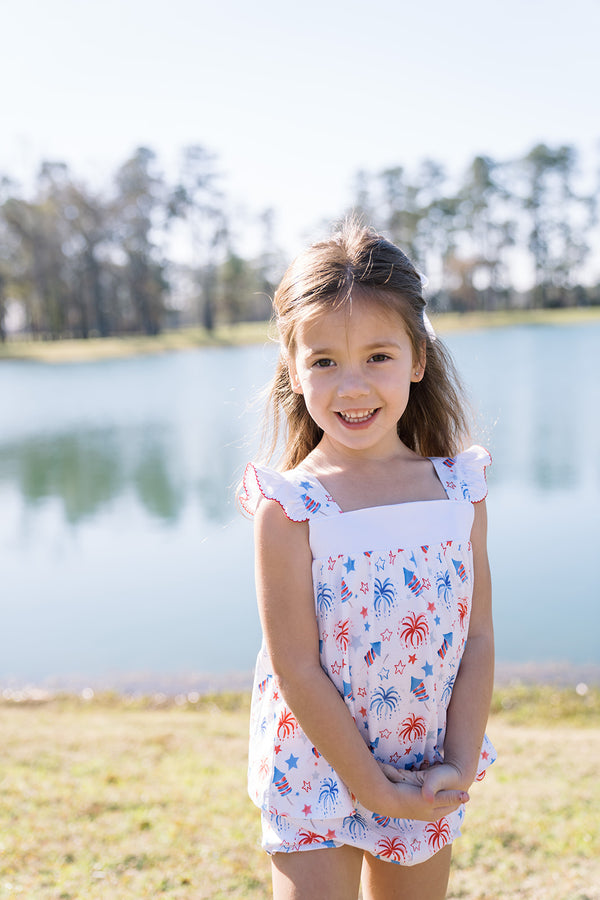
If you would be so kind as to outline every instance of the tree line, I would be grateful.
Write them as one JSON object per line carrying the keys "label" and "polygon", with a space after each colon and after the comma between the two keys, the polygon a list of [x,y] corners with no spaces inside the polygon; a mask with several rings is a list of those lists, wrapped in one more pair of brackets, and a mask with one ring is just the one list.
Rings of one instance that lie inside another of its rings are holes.
{"label": "tree line", "polygon": [[[247,223],[259,249],[252,257],[239,251],[229,201],[221,185],[216,157],[199,145],[183,149],[175,176],[167,180],[152,149],[140,147],[116,171],[109,187],[94,190],[75,176],[64,163],[43,162],[28,194],[9,176],[0,178],[0,339],[4,340],[11,317],[28,333],[39,338],[83,337],[135,333],[158,334],[163,328],[195,323],[211,330],[218,324],[269,318],[271,295],[285,265],[276,241],[275,212],[267,209]],[[459,182],[452,182],[440,163],[425,159],[412,174],[401,166],[357,173],[349,209],[384,231],[430,276],[429,302],[439,309],[473,310],[524,305],[540,307],[600,303],[600,285],[586,282],[585,271],[597,235],[598,188],[578,190],[578,154],[575,147],[538,144],[517,160],[499,161],[483,155],[474,158]],[[514,274],[519,267],[529,272],[531,285],[526,292],[515,289]],[[176,248],[185,246],[188,262],[179,260]]]}

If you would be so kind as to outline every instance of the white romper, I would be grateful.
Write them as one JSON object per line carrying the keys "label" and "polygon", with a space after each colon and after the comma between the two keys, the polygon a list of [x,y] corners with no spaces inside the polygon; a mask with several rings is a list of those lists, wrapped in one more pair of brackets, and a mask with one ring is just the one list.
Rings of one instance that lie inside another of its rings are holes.
{"label": "white romper", "polygon": [[[453,459],[431,458],[448,499],[402,503],[343,512],[321,484],[301,467],[282,473],[248,464],[245,474],[242,507],[252,515],[261,497],[278,501],[289,520],[309,522],[315,607],[318,622],[321,664],[343,698],[362,736],[378,760],[409,770],[442,760],[447,710],[467,637],[471,607],[473,576],[470,536],[474,515],[472,504],[486,497],[485,469],[492,461],[486,450],[475,445]],[[271,853],[353,844],[378,857],[409,866],[423,862],[459,835],[465,806],[436,822],[389,818],[362,807],[304,733],[282,697],[263,641],[257,660],[252,700],[249,761],[249,795],[263,813],[263,847]],[[486,736],[480,754],[478,780],[495,758],[495,751]]]}

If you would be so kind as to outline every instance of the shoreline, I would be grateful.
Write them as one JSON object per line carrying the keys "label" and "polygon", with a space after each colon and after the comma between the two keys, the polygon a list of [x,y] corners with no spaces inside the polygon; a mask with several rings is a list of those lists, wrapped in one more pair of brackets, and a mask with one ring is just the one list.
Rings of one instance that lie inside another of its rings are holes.
{"label": "shoreline", "polygon": [[[269,342],[273,331],[270,321],[261,321],[228,326],[220,326],[210,333],[197,325],[164,332],[157,336],[135,335],[85,339],[35,340],[12,337],[0,346],[0,363],[5,360],[38,362],[42,364],[72,364],[131,358],[205,348],[222,348]],[[442,337],[446,334],[482,329],[520,326],[533,327],[547,326],[556,327],[600,322],[600,306],[553,309],[522,309],[459,313],[431,313],[433,325]]]}
{"label": "shoreline", "polygon": [[[110,673],[100,676],[71,675],[32,680],[5,677],[0,679],[0,701],[40,701],[66,694],[92,697],[98,694],[114,694],[129,697],[155,696],[167,700],[180,698],[201,697],[213,694],[238,693],[249,693],[252,687],[253,670],[239,672],[211,673],[154,673],[150,672]],[[584,685],[588,687],[600,687],[600,664],[574,664],[566,662],[538,662],[518,663],[505,661],[496,663],[494,689],[518,686],[546,686],[567,689]]]}

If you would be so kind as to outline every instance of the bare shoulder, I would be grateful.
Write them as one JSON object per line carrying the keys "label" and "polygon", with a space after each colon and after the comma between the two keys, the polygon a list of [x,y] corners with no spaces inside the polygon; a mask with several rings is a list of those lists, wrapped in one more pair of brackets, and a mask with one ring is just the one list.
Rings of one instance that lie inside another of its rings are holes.
{"label": "bare shoulder", "polygon": [[296,556],[309,550],[308,537],[308,521],[297,522],[289,518],[280,504],[276,500],[262,499],[259,503],[255,513],[254,522],[255,541],[258,552],[262,551],[279,556]]}

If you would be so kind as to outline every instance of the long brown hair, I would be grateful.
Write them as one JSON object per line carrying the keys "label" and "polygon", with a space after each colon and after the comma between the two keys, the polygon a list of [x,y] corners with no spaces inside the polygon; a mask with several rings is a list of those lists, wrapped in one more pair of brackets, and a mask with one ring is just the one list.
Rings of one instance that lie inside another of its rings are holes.
{"label": "long brown hair", "polygon": [[263,436],[267,459],[272,459],[279,445],[281,433],[285,428],[285,442],[279,467],[284,471],[296,467],[319,443],[323,433],[308,413],[303,396],[292,391],[287,360],[294,353],[297,327],[311,315],[322,310],[343,308],[351,305],[352,297],[383,306],[401,317],[410,337],[415,360],[420,359],[425,346],[426,366],[422,380],[411,385],[408,405],[397,426],[398,434],[405,445],[424,456],[452,456],[464,448],[469,432],[469,423],[463,390],[450,355],[440,340],[427,329],[424,317],[425,304],[420,275],[406,255],[397,247],[374,230],[350,218],[329,240],[315,243],[295,259],[285,274],[275,294],[273,306],[281,347],[275,375],[271,386]]}

